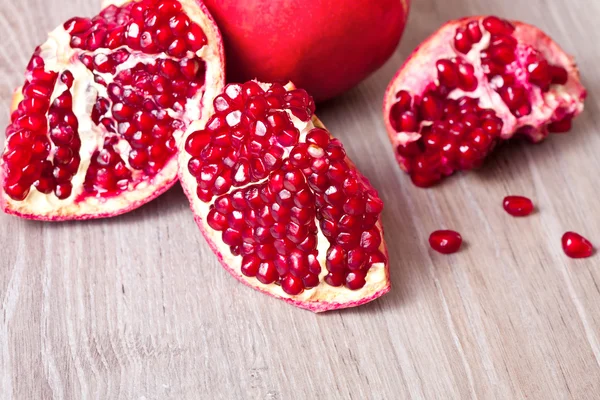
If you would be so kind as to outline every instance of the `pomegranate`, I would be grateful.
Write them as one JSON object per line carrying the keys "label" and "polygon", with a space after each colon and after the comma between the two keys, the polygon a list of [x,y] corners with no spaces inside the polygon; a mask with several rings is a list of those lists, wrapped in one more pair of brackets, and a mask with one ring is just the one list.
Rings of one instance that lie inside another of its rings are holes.
{"label": "pomegranate", "polygon": [[388,87],[384,102],[384,116],[387,129],[398,161],[402,169],[409,173],[414,184],[423,187],[430,186],[456,171],[479,167],[496,145],[515,136],[523,136],[534,142],[539,142],[548,136],[549,132],[565,132],[570,129],[572,119],[582,111],[586,92],[579,79],[579,74],[573,60],[551,39],[536,27],[520,22],[511,22],[493,16],[474,17],[448,22],[419,47],[400,69]]}
{"label": "pomegranate", "polygon": [[383,204],[374,188],[349,160],[341,143],[333,138],[314,115],[314,102],[307,92],[291,85],[267,84],[250,81],[243,84],[230,84],[214,100],[214,113],[209,119],[192,124],[186,133],[184,149],[180,155],[180,179],[201,230],[226,270],[246,285],[300,307],[317,312],[360,305],[379,297],[390,290],[387,254],[380,220]]}
{"label": "pomegranate", "polygon": [[224,78],[221,38],[215,23],[203,5],[192,0],[141,0],[109,5],[94,18],[72,18],[50,33],[47,41],[36,49],[27,67],[25,84],[16,93],[2,161],[2,184],[1,203],[5,212],[32,219],[57,220],[98,218],[121,214],[148,202],[172,186],[177,179],[177,151],[186,126],[193,120],[201,118],[210,111],[214,97],[222,90]]}
{"label": "pomegranate", "polygon": [[437,230],[430,234],[429,241],[431,248],[442,254],[450,254],[458,252],[461,246],[463,241],[462,237],[458,232],[451,230]]}
{"label": "pomegranate", "polygon": [[503,201],[503,207],[506,212],[511,215],[517,217],[522,217],[530,215],[534,211],[534,207],[533,202],[529,198],[522,196],[506,196]]}
{"label": "pomegranate", "polygon": [[563,250],[568,257],[577,259],[582,258],[587,258],[593,255],[594,251],[593,245],[591,244],[589,240],[577,233],[573,232],[566,232],[561,239]]}
{"label": "pomegranate", "polygon": [[241,82],[255,78],[264,81],[291,81],[306,90],[319,102],[333,97],[351,88],[381,66],[393,53],[404,31],[410,0],[316,0],[300,1],[278,0],[204,0],[223,33],[228,63],[227,71],[230,81]]}

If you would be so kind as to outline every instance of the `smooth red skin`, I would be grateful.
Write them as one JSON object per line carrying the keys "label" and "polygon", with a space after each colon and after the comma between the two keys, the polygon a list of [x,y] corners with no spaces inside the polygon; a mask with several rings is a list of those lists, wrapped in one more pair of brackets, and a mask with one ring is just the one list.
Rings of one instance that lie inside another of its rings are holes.
{"label": "smooth red skin", "polygon": [[566,232],[563,236],[561,240],[563,249],[566,255],[572,258],[578,259],[579,258],[587,258],[594,254],[594,249],[591,243],[587,239],[580,235],[574,232]]}
{"label": "smooth red skin", "polygon": [[[460,248],[462,244],[462,236],[457,232],[450,230],[439,230],[434,232],[430,235],[429,242],[431,247],[438,252],[444,254],[449,254],[456,253]],[[445,239],[449,242],[443,245],[440,244],[441,239]]]}
{"label": "smooth red skin", "polygon": [[289,80],[308,91],[318,102],[334,97],[351,88],[377,69],[392,55],[402,35],[410,5],[410,0],[309,0],[301,1],[279,0],[204,0],[216,20],[223,35],[228,65],[227,73],[231,82],[243,82],[252,79],[268,82]]}
{"label": "smooth red skin", "polygon": [[522,217],[530,215],[534,211],[534,206],[532,202],[529,198],[521,196],[506,196],[503,201],[503,207],[507,213],[513,216],[518,217]]}

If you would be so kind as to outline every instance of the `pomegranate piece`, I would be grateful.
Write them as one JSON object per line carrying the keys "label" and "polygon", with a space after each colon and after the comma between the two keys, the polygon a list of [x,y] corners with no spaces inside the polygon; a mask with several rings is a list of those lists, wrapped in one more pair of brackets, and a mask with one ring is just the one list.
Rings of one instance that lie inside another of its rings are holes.
{"label": "pomegranate piece", "polygon": [[521,196],[506,196],[503,201],[503,206],[506,212],[513,216],[518,217],[528,216],[533,212],[534,208],[533,202],[529,198]]}
{"label": "pomegranate piece", "polygon": [[180,157],[180,179],[202,231],[226,269],[240,281],[263,292],[303,308],[317,312],[360,305],[379,297],[389,291],[388,259],[380,220],[383,204],[376,191],[347,157],[341,142],[331,136],[314,114],[315,106],[307,92],[292,85],[266,84],[250,81],[243,84],[229,84],[214,100],[214,113],[203,126],[188,130]]}
{"label": "pomegranate piece", "polygon": [[451,230],[437,230],[430,234],[429,241],[431,248],[442,254],[449,254],[456,253],[460,248],[462,244],[462,236],[458,232]]}
{"label": "pomegranate piece", "polygon": [[[223,54],[219,32],[204,6],[194,2],[173,0],[141,0],[137,1],[119,1],[119,5],[109,5],[93,18],[72,18],[50,33],[48,40],[36,49],[27,67],[24,85],[16,91],[2,159],[0,204],[5,212],[27,218],[45,220],[89,219],[117,215],[138,207],[164,192],[177,181],[177,148],[189,121],[201,118],[210,107],[215,93],[223,88]],[[189,32],[195,32],[191,40]]]}
{"label": "pomegranate piece", "polygon": [[567,232],[562,236],[561,240],[563,249],[566,255],[572,258],[578,259],[579,258],[587,258],[593,255],[594,251],[593,245],[585,238],[577,233],[573,232]]}
{"label": "pomegranate piece", "polygon": [[515,136],[525,137],[536,143],[546,138],[550,132],[565,132],[570,129],[572,119],[582,112],[586,92],[579,79],[579,74],[573,60],[551,39],[536,27],[520,22],[511,22],[491,16],[487,17],[474,17],[448,22],[419,47],[399,70],[386,91],[384,102],[384,120],[400,167],[410,175],[414,184],[421,187],[431,186],[456,171],[477,168],[497,145]]}

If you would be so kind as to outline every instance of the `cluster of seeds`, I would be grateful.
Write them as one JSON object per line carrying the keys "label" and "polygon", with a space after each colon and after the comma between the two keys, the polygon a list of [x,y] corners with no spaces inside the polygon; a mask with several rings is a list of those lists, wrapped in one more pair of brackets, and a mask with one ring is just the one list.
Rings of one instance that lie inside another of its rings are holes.
{"label": "cluster of seeds", "polygon": [[[22,90],[23,99],[11,117],[11,124],[7,129],[7,138],[6,151],[3,157],[6,167],[5,191],[14,200],[23,200],[29,193],[32,186],[42,193],[48,194],[53,192],[60,199],[67,198],[72,192],[71,178],[77,171],[80,162],[79,155],[80,141],[77,135],[78,121],[71,110],[72,98],[69,89],[73,83],[73,76],[67,71],[60,76],[60,82],[66,89],[50,104],[53,88],[57,84],[58,73],[44,71],[44,62],[40,56],[35,54],[28,65],[28,76]],[[51,144],[55,145],[53,150]]]}
{"label": "cluster of seeds", "polygon": [[[529,48],[526,60],[517,60],[517,40],[513,35],[515,28],[510,22],[491,16],[481,20],[472,20],[457,29],[454,38],[455,58],[441,59],[436,62],[437,79],[429,84],[421,95],[414,95],[405,90],[400,90],[396,95],[396,102],[391,108],[389,117],[391,126],[398,132],[420,132],[420,140],[397,146],[398,155],[406,161],[405,166],[417,186],[429,186],[457,170],[471,169],[478,167],[500,139],[503,123],[493,110],[479,107],[479,99],[471,95],[483,82],[478,82],[474,68],[464,57],[474,46],[482,40],[485,32],[490,34],[490,45],[480,53],[482,68],[489,85],[494,88],[515,116],[522,117],[531,113],[529,93],[523,82],[517,82],[515,72],[518,68],[525,69],[527,74],[527,83],[537,86],[544,92],[549,90],[551,84],[566,84],[568,74],[564,68],[551,65],[536,51]],[[572,116],[567,116],[562,120],[549,124],[548,129],[553,132],[570,130]],[[448,96],[457,90],[462,91],[462,97]]]}
{"label": "cluster of seeds", "polygon": [[[196,97],[204,85],[205,64],[194,52],[206,45],[206,38],[201,28],[190,20],[177,0],[144,0],[130,3],[123,7],[109,6],[94,18],[72,18],[64,24],[64,28],[71,36],[70,46],[76,50],[77,58],[92,72],[96,83],[105,87],[107,96],[97,96],[91,112],[91,120],[104,131],[104,144],[93,153],[85,175],[83,196],[111,196],[128,189],[134,180],[155,176],[176,153],[177,147],[173,132],[184,127],[183,117],[188,99]],[[60,200],[69,197],[72,191],[72,178],[77,173],[81,161],[79,153],[81,144],[78,132],[79,123],[72,110],[72,97],[73,75],[68,69],[59,74],[46,71],[38,50],[28,66],[27,80],[23,88],[24,97],[12,117],[12,123],[7,130],[8,142],[4,157],[8,172],[4,190],[15,200],[23,200],[33,187],[45,194],[54,193]],[[130,147],[127,159],[123,160],[118,150],[121,139],[126,140]],[[61,85],[62,93],[49,104],[56,85]],[[148,60],[140,57],[141,53],[159,55]],[[131,63],[131,67],[119,67],[127,63]],[[22,151],[33,147],[33,152]]]}
{"label": "cluster of seeds", "polygon": [[[409,161],[407,167],[415,184],[422,187],[429,186],[455,171],[475,168],[480,166],[487,155],[498,141],[502,130],[503,123],[493,110],[479,108],[477,98],[463,97],[456,100],[450,99],[441,100],[433,94],[427,94],[420,99],[413,99],[407,91],[401,91],[397,94],[398,102],[392,107],[392,118],[394,129],[401,131],[420,131],[422,137],[417,141],[398,146],[397,153]],[[427,122],[419,128],[419,124],[423,121]]]}
{"label": "cluster of seeds", "polygon": [[278,283],[287,294],[296,295],[319,284],[322,267],[318,260],[318,227],[329,243],[326,258],[325,282],[332,286],[344,285],[352,290],[364,287],[367,272],[374,263],[385,262],[385,257],[379,250],[382,239],[377,224],[383,205],[374,189],[349,165],[342,145],[324,129],[313,128],[302,136],[289,114],[307,124],[315,110],[312,100],[303,90],[287,90],[279,84],[272,84],[266,91],[253,81],[241,85],[228,85],[223,94],[214,99],[215,112],[204,129],[190,134],[184,146],[191,157],[187,169],[196,178],[198,198],[204,202],[212,202],[206,221],[212,229],[221,232],[223,242],[229,246],[232,254],[241,257],[240,272],[265,284]]}
{"label": "cluster of seeds", "polygon": [[[522,117],[531,114],[531,106],[526,88],[516,80],[512,66],[517,61],[517,39],[512,35],[516,29],[510,22],[493,16],[489,16],[482,20],[481,25],[490,35],[490,44],[480,55],[484,73],[512,112],[517,117]],[[565,84],[568,78],[566,70],[559,66],[550,65],[538,52],[531,50],[525,62],[525,67],[528,73],[528,82],[539,87],[545,92],[549,90],[551,84]],[[457,30],[454,39],[454,44],[457,51],[464,54],[468,53],[474,44],[480,42],[483,36],[479,21],[472,21]]]}

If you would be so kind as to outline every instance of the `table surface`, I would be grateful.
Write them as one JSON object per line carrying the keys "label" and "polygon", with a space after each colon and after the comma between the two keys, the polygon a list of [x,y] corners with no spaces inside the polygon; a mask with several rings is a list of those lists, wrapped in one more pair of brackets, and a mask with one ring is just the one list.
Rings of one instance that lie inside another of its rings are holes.
{"label": "table surface", "polygon": [[[599,135],[600,58],[595,41],[600,36],[600,2],[583,0],[415,0],[402,44],[386,65],[357,88],[320,109],[320,117],[345,144],[349,154],[378,189],[387,206],[383,214],[391,262],[392,291],[379,300],[359,308],[318,315],[295,308],[240,285],[221,268],[193,222],[186,199],[179,186],[142,208],[116,219],[49,224],[0,215],[0,399],[338,399],[596,399],[600,397],[600,255],[576,262],[563,255],[559,240],[566,230],[581,232],[600,244]],[[577,59],[590,94],[584,112],[569,135],[555,135],[539,146],[520,143],[503,147],[481,170],[453,177],[433,190],[416,189],[394,163],[380,112],[384,89],[396,70],[413,48],[445,20],[477,13],[491,13],[531,22],[546,30]],[[44,40],[45,33],[72,15],[94,15],[98,2],[92,0],[0,1],[0,125],[7,125],[11,90],[22,82],[22,72],[34,47]],[[426,246],[428,234],[439,227],[459,230],[467,242],[463,252],[448,257],[434,253]],[[506,194],[526,194],[535,200],[539,210],[529,218],[515,220],[502,211],[501,202]]]}

